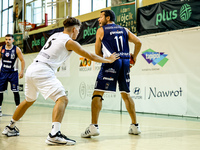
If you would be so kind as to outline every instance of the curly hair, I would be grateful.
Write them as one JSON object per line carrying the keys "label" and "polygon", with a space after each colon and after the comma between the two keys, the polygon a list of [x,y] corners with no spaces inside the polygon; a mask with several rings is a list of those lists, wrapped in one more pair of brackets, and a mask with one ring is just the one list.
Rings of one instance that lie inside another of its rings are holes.
{"label": "curly hair", "polygon": [[114,11],[110,10],[102,10],[101,13],[105,12],[103,13],[105,13],[105,17],[111,16],[110,17],[110,21],[114,21],[115,23],[115,19],[116,19]]}

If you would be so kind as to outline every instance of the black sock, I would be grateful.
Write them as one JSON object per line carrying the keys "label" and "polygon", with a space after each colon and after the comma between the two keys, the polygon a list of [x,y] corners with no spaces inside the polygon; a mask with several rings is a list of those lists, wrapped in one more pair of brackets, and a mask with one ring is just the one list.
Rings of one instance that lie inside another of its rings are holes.
{"label": "black sock", "polygon": [[14,98],[16,106],[18,106],[20,103],[20,99],[19,92],[13,92],[14,96]]}

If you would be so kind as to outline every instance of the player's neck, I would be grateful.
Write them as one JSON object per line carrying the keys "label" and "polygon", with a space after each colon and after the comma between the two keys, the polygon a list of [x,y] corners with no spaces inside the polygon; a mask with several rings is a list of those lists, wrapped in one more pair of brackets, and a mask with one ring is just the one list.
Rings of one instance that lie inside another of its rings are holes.
{"label": "player's neck", "polygon": [[10,45],[6,45],[6,49],[10,50],[11,48],[12,50],[13,45],[14,44]]}
{"label": "player's neck", "polygon": [[64,34],[68,34],[71,39],[72,36],[72,32],[63,31]]}
{"label": "player's neck", "polygon": [[108,21],[110,22],[107,22],[107,24],[116,24],[112,21]]}

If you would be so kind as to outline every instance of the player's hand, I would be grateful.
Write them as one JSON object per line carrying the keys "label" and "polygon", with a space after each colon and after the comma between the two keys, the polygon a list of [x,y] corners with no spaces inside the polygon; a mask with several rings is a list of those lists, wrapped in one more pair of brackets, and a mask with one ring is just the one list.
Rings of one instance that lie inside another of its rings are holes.
{"label": "player's hand", "polygon": [[23,78],[24,74],[24,73],[25,72],[21,71],[18,76],[19,76],[19,79]]}
{"label": "player's hand", "polygon": [[120,58],[119,55],[119,53],[118,55],[115,51],[114,53],[110,55],[110,57],[105,58],[110,61],[108,62],[111,63],[112,63],[116,60]]}
{"label": "player's hand", "polygon": [[130,54],[130,68],[134,66],[136,61],[136,59],[133,54]]}

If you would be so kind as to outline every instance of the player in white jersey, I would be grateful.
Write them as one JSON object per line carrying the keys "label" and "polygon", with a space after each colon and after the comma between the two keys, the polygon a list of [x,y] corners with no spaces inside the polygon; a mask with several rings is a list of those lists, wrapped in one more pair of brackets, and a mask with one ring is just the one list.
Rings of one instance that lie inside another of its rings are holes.
{"label": "player in white jersey", "polygon": [[38,55],[34,60],[34,61],[27,69],[25,77],[25,94],[26,98],[18,107],[13,115],[10,124],[3,130],[2,134],[9,136],[19,136],[19,131],[15,124],[24,114],[29,107],[35,102],[38,96],[39,92],[42,94],[45,99],[50,98],[55,102],[55,104],[52,115],[52,130],[49,134],[46,140],[47,144],[55,145],[56,144],[73,145],[77,142],[68,138],[65,135],[61,134],[60,130],[62,119],[64,115],[65,110],[68,103],[68,98],[66,97],[65,90],[60,81],[56,78],[55,73],[58,67],[60,67],[63,62],[68,58],[73,51],[80,55],[89,59],[93,61],[104,63],[111,63],[118,59],[119,59],[118,55],[114,53],[109,57],[104,59],[95,54],[90,53],[84,50],[80,45],[80,44],[73,40],[78,36],[81,23],[77,18],[69,17],[63,22],[64,28],[63,32],[56,33],[51,36],[46,43]]}

